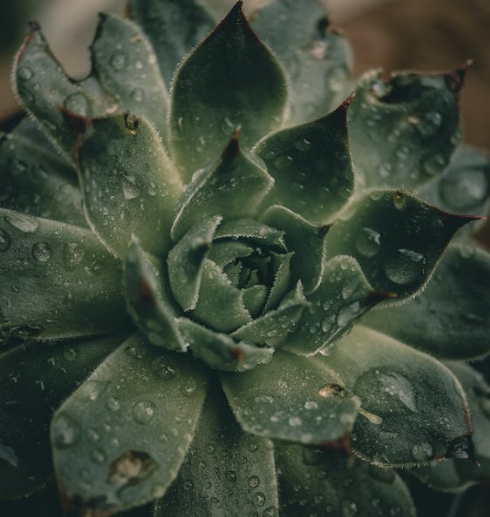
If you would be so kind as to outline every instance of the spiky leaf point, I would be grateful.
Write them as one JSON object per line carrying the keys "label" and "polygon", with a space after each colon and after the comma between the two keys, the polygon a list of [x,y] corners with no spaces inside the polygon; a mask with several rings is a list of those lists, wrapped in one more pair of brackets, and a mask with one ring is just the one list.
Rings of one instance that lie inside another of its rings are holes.
{"label": "spiky leaf point", "polygon": [[380,331],[416,348],[443,359],[470,359],[490,353],[488,338],[490,334],[490,322],[488,316],[490,312],[490,294],[488,288],[490,284],[490,254],[470,244],[451,244],[447,250],[426,289],[414,299],[399,307],[392,307],[385,310],[371,311],[362,320],[362,324]]}
{"label": "spiky leaf point", "polygon": [[81,134],[77,159],[81,188],[83,193],[87,217],[92,228],[108,249],[121,258],[125,257],[132,235],[137,235],[144,249],[156,256],[164,256],[170,245],[170,228],[176,204],[182,189],[182,185],[173,165],[168,158],[153,127],[144,119],[138,119],[129,114],[105,118],[84,120]]}
{"label": "spiky leaf point", "polygon": [[5,209],[0,209],[0,297],[0,341],[10,336],[15,337],[46,340],[99,334],[128,327],[128,320],[120,290],[121,267],[88,230],[63,223],[37,218]]}
{"label": "spiky leaf point", "polygon": [[282,121],[287,95],[286,83],[280,65],[253,32],[242,11],[242,2],[238,2],[228,15],[182,64],[176,73],[171,94],[172,102],[170,121],[171,127],[171,147],[175,158],[181,168],[183,180],[187,183],[195,171],[208,166],[218,157],[234,130],[240,126],[242,144],[249,149],[264,135],[279,127]]}
{"label": "spiky leaf point", "polygon": [[82,386],[56,412],[51,428],[56,474],[65,510],[80,515],[102,516],[143,504],[163,495],[176,476],[193,437],[200,411],[206,395],[207,378],[202,368],[190,356],[171,355],[149,345],[143,336],[135,334],[125,342],[101,364]]}
{"label": "spiky leaf point", "polygon": [[470,462],[455,458],[427,467],[412,470],[411,473],[433,488],[439,490],[446,490],[451,491],[464,489],[472,485],[490,480],[490,446],[488,440],[490,432],[490,387],[476,370],[462,363],[449,362],[445,363],[457,377],[464,389],[468,397],[468,402],[474,430],[473,440],[474,446],[474,461]]}
{"label": "spiky leaf point", "polygon": [[155,124],[162,136],[166,135],[168,128],[169,95],[165,84],[162,79],[154,50],[149,42],[136,25],[117,16],[101,14],[94,41],[91,46],[92,68],[92,75],[96,78],[103,89],[111,93],[119,105],[139,116],[146,118]]}
{"label": "spiky leaf point", "polygon": [[218,514],[230,516],[237,515],[254,515],[256,511],[267,516],[277,515],[278,501],[276,473],[272,443],[267,439],[249,435],[240,428],[230,411],[222,394],[216,389],[211,392],[204,406],[194,440],[176,482],[169,490],[165,497],[156,504],[155,517],[164,517],[170,515],[177,517],[211,517]]}
{"label": "spiky leaf point", "polygon": [[326,235],[329,227],[314,225],[310,223],[297,214],[284,207],[275,205],[271,207],[262,215],[261,220],[265,223],[284,232],[284,237],[287,248],[294,253],[291,260],[291,271],[293,280],[301,280],[307,293],[315,290],[319,285],[324,271],[326,251]]}
{"label": "spiky leaf point", "polygon": [[392,470],[377,468],[359,460],[353,464],[345,456],[338,452],[286,444],[279,444],[275,447],[277,468],[280,474],[279,481],[281,500],[280,515],[284,517],[296,517],[300,515],[325,515],[325,507],[333,515],[355,516],[358,510],[363,517],[376,517],[380,515],[394,515],[402,517],[416,517],[415,507],[407,487],[400,477]]}
{"label": "spiky leaf point", "polygon": [[160,70],[167,84],[171,84],[174,73],[184,56],[193,49],[214,26],[214,21],[205,8],[196,0],[130,0],[129,5],[131,15],[143,29],[151,42],[157,56]]}
{"label": "spiky leaf point", "polygon": [[144,333],[152,344],[170,350],[184,352],[187,347],[178,330],[175,321],[178,311],[174,306],[171,297],[167,277],[168,271],[157,259],[146,254],[137,240],[133,239],[129,247],[124,264],[124,293],[126,298],[127,308],[133,320]]}
{"label": "spiky leaf point", "polygon": [[257,12],[253,19],[253,25],[264,42],[271,47],[285,67],[288,77],[290,89],[290,110],[287,124],[299,124],[316,118],[327,113],[338,105],[347,94],[350,87],[349,81],[352,68],[352,53],[349,41],[332,27],[323,7],[317,0],[278,0],[268,3]]}
{"label": "spiky leaf point", "polygon": [[354,185],[354,174],[352,166],[347,134],[347,110],[350,100],[348,100],[333,112],[323,118],[305,125],[283,130],[268,136],[257,145],[254,150],[266,163],[268,172],[275,180],[274,186],[264,202],[265,206],[277,204],[286,207],[313,223],[322,224],[330,220],[335,213],[344,205],[352,193]]}
{"label": "spiky leaf point", "polygon": [[171,231],[172,238],[176,241],[188,230],[196,224],[211,217],[219,215],[223,217],[224,221],[255,216],[258,206],[272,186],[274,181],[264,168],[250,154],[243,152],[240,148],[238,131],[231,139],[218,160],[209,167],[198,172],[187,186],[180,200]]}
{"label": "spiky leaf point", "polygon": [[339,377],[329,368],[313,359],[302,358],[282,351],[276,351],[273,359],[268,365],[261,365],[249,372],[241,374],[220,374],[225,393],[237,419],[244,430],[256,435],[309,444],[325,445],[348,435],[352,428],[359,405],[358,400],[343,390],[343,384]]}
{"label": "spiky leaf point", "polygon": [[312,293],[307,296],[308,308],[303,313],[301,318],[294,331],[282,342],[278,346],[288,351],[301,355],[312,356],[321,350],[325,353],[332,353],[335,349],[335,343],[352,328],[353,323],[369,309],[387,297],[384,293],[377,294],[366,279],[355,259],[345,256],[338,256],[328,262],[325,267],[319,287]]}
{"label": "spiky leaf point", "polygon": [[36,216],[70,223],[79,226],[86,226],[86,222],[82,207],[82,201],[76,178],[76,171],[52,153],[40,147],[26,138],[12,134],[6,135],[0,133],[0,173],[2,180],[0,184],[0,206]]}
{"label": "spiky leaf point", "polygon": [[361,401],[360,415],[356,421],[351,442],[354,451],[363,458],[377,465],[392,466],[407,466],[426,465],[435,460],[453,456],[457,453],[469,457],[471,453],[471,422],[465,393],[454,375],[438,361],[382,334],[361,326],[356,326],[350,335],[343,339],[339,345],[336,353],[323,359],[326,365],[340,375],[348,387]]}
{"label": "spiky leaf point", "polygon": [[430,277],[444,250],[458,229],[479,217],[461,216],[443,211],[424,202],[416,197],[398,190],[375,190],[356,198],[340,216],[327,235],[327,257],[338,255],[350,255],[358,261],[367,279],[377,292],[395,294],[397,300],[402,300],[418,292],[425,284]]}
{"label": "spiky leaf point", "polygon": [[18,498],[29,494],[45,485],[53,474],[51,464],[51,450],[48,431],[53,409],[58,407],[98,365],[125,338],[120,336],[106,336],[95,338],[85,338],[41,346],[36,343],[24,344],[9,352],[0,355],[0,458],[0,474],[2,481],[0,488],[0,499]]}
{"label": "spiky leaf point", "polygon": [[458,101],[464,78],[466,67],[447,74],[434,74],[396,73],[385,83],[378,73],[369,73],[359,82],[354,100],[349,111],[349,124],[351,148],[359,183],[367,187],[416,188],[441,173],[449,162],[452,153],[460,138]]}
{"label": "spiky leaf point", "polygon": [[[462,144],[455,151],[448,167],[433,181],[424,186],[419,192],[419,196],[433,204],[454,213],[469,215],[486,215],[490,207],[490,162],[487,154]],[[482,225],[476,221],[463,230],[473,232]]]}
{"label": "spiky leaf point", "polygon": [[271,361],[274,350],[267,347],[258,347],[252,344],[247,344],[247,342],[235,341],[227,335],[214,332],[186,318],[182,318],[177,321],[178,327],[183,337],[189,345],[190,349],[196,357],[200,359],[213,369],[217,369],[222,371],[243,372],[254,368],[259,364],[264,364]]}
{"label": "spiky leaf point", "polygon": [[264,246],[279,251],[286,251],[284,240],[284,231],[272,227],[250,219],[239,219],[241,220],[227,222],[223,223],[218,229],[215,236],[215,240],[224,239],[242,239],[252,245]]}

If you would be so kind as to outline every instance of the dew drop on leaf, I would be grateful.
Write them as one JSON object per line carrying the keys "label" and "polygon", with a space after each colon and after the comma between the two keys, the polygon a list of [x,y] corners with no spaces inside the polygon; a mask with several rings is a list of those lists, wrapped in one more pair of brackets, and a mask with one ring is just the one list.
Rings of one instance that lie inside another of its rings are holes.
{"label": "dew drop on leaf", "polygon": [[117,71],[120,71],[124,69],[127,63],[127,59],[125,54],[120,50],[116,50],[112,55],[110,61],[111,66]]}
{"label": "dew drop on leaf", "polygon": [[53,438],[55,446],[59,448],[68,448],[74,446],[81,439],[81,428],[76,420],[66,413],[61,413],[54,419],[53,432]]}
{"label": "dew drop on leaf", "polygon": [[38,242],[40,243],[35,243],[32,247],[32,255],[35,260],[39,262],[45,262],[49,261],[52,255],[51,248],[47,243],[43,242]]}
{"label": "dew drop on leaf", "polygon": [[465,211],[470,210],[484,202],[488,195],[489,187],[488,180],[485,172],[481,170],[470,169],[462,171],[457,175],[450,175],[442,179],[439,186],[441,199],[454,211]]}
{"label": "dew drop on leaf", "polygon": [[417,461],[421,462],[424,461],[428,461],[432,459],[433,453],[433,448],[429,443],[425,442],[423,443],[414,445],[411,450],[412,457]]}
{"label": "dew drop on leaf", "polygon": [[409,284],[417,280],[424,271],[425,260],[422,254],[411,250],[404,249],[400,249],[393,254],[387,257],[385,264],[385,273],[389,280],[396,284],[401,285]]}
{"label": "dew drop on leaf", "polygon": [[140,401],[133,407],[132,414],[135,421],[140,424],[145,425],[149,424],[153,419],[155,415],[155,410],[156,410],[155,406],[152,402],[148,401]]}
{"label": "dew drop on leaf", "polygon": [[373,257],[377,255],[380,249],[381,242],[381,238],[380,233],[371,228],[365,227],[359,232],[355,242],[356,248],[360,254],[368,258]]}
{"label": "dew drop on leaf", "polygon": [[64,107],[69,111],[78,115],[85,117],[89,115],[89,104],[88,100],[85,95],[80,92],[78,92],[68,96],[64,102]]}

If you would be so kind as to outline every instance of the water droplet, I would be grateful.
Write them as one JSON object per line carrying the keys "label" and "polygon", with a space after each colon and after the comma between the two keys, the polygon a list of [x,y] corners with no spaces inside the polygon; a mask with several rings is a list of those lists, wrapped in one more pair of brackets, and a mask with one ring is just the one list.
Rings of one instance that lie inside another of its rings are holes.
{"label": "water droplet", "polygon": [[86,96],[80,92],[78,92],[68,96],[64,102],[64,106],[67,110],[80,116],[85,117],[89,115],[89,104],[88,100]]}
{"label": "water droplet", "polygon": [[433,455],[433,450],[432,446],[428,443],[424,442],[424,443],[414,445],[411,450],[412,457],[419,462],[423,462],[431,460]]}
{"label": "water droplet", "polygon": [[8,463],[13,467],[16,468],[18,467],[18,459],[17,455],[15,451],[12,447],[0,443],[0,460],[6,461]]}
{"label": "water droplet", "polygon": [[103,450],[99,449],[95,449],[91,452],[90,456],[91,460],[95,463],[99,464],[103,463],[106,459],[106,455]]}
{"label": "water droplet", "polygon": [[25,233],[33,233],[37,231],[39,227],[39,222],[35,218],[27,216],[23,214],[16,213],[12,213],[5,216],[6,221],[14,227],[19,230]]}
{"label": "water droplet", "polygon": [[254,489],[258,487],[260,485],[260,481],[259,477],[255,476],[251,476],[248,480],[248,484],[250,488]]}
{"label": "water droplet", "polygon": [[225,476],[227,480],[233,483],[236,483],[237,479],[237,474],[235,471],[231,470],[227,471],[226,470]]}
{"label": "water droplet", "polygon": [[400,249],[388,257],[385,262],[385,273],[389,280],[399,285],[405,285],[413,282],[419,279],[424,270],[425,260],[422,254],[412,250]]}
{"label": "water droplet", "polygon": [[145,96],[144,91],[142,88],[136,88],[131,92],[131,96],[134,101],[139,103],[142,102],[143,102]]}
{"label": "water droplet", "polygon": [[81,437],[81,428],[76,420],[66,413],[61,413],[54,419],[53,430],[53,438],[55,446],[59,448],[68,448],[78,443]]}
{"label": "water droplet", "polygon": [[264,506],[265,502],[266,502],[266,498],[264,494],[260,492],[256,492],[253,497],[254,503],[258,506]]}
{"label": "water droplet", "polygon": [[27,66],[24,66],[20,67],[18,72],[21,79],[25,80],[29,80],[34,76],[34,72],[28,67]]}
{"label": "water droplet", "polygon": [[310,400],[311,401],[306,401],[304,405],[305,409],[310,410],[317,409],[318,407],[318,403]]}
{"label": "water droplet", "polygon": [[83,245],[75,242],[69,243],[63,243],[63,255],[64,265],[67,272],[72,271],[81,264],[84,256],[85,252]]}
{"label": "water droplet", "polygon": [[133,176],[125,176],[122,185],[124,197],[128,200],[134,199],[140,196],[140,189],[136,182],[136,178]]}
{"label": "water droplet", "polygon": [[90,442],[91,441],[93,443],[98,442],[100,439],[100,434],[94,429],[89,429],[87,432],[87,436]]}
{"label": "water droplet", "polygon": [[292,417],[290,417],[288,421],[289,426],[294,427],[298,427],[302,425],[302,420],[300,417],[294,416]]}
{"label": "water droplet", "polygon": [[0,252],[7,252],[11,245],[11,239],[7,232],[4,230],[0,228]]}
{"label": "water droplet", "polygon": [[96,380],[89,380],[84,383],[81,387],[77,393],[77,397],[84,402],[91,402],[95,401],[99,398],[101,394],[105,392],[109,384],[110,383],[102,381]]}
{"label": "water droplet", "polygon": [[192,481],[190,480],[185,480],[183,484],[183,488],[185,491],[189,491],[193,489],[194,485]]}
{"label": "water droplet", "polygon": [[51,249],[49,245],[44,242],[33,244],[31,252],[34,259],[39,262],[45,262],[49,261],[52,255]]}
{"label": "water droplet", "polygon": [[381,242],[381,238],[380,233],[370,228],[364,227],[359,233],[357,237],[355,242],[356,248],[360,254],[368,258],[373,257],[379,253]]}
{"label": "water droplet", "polygon": [[360,311],[360,302],[357,301],[350,304],[345,307],[341,308],[337,316],[337,324],[340,328],[344,328],[353,320],[357,317]]}
{"label": "water droplet", "polygon": [[156,407],[152,402],[148,401],[139,401],[133,408],[132,414],[135,421],[140,424],[145,425],[149,424],[153,420],[155,413]]}
{"label": "water droplet", "polygon": [[272,506],[270,506],[263,511],[262,517],[278,517],[279,515],[278,509]]}
{"label": "water droplet", "polygon": [[116,50],[112,55],[110,61],[111,66],[117,71],[121,71],[122,70],[126,67],[127,59],[125,54],[120,50]]}

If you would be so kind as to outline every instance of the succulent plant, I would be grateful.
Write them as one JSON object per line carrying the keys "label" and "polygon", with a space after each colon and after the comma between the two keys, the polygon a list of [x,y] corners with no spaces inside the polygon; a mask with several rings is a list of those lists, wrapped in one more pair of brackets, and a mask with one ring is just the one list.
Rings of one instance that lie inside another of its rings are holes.
{"label": "succulent plant", "polygon": [[488,205],[489,163],[484,155],[460,143],[458,103],[466,68],[439,74],[398,73],[385,81],[379,72],[366,74],[355,87],[350,81],[351,53],[344,36],[331,28],[321,6],[312,0],[277,0],[259,9],[249,23],[239,1],[219,25],[196,0],[130,0],[130,20],[103,14],[91,50],[92,74],[80,82],[66,76],[35,23],[15,61],[14,79],[18,95],[30,117],[1,139],[0,298],[0,495],[5,501],[38,492],[55,476],[65,514],[101,517],[154,502],[154,516],[413,516],[417,513],[408,486],[414,476],[438,489],[457,490],[490,478],[490,388],[467,361],[489,354],[490,256],[471,237]]}

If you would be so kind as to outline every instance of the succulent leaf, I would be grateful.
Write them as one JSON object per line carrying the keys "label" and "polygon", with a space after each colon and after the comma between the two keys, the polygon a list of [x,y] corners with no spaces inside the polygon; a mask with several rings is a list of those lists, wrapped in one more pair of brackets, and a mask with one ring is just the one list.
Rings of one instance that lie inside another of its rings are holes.
{"label": "succulent leaf", "polygon": [[123,329],[129,325],[120,288],[121,272],[120,264],[109,255],[97,239],[88,230],[67,224],[39,218],[0,208],[0,274],[2,278],[0,285],[0,342],[10,336],[15,337],[46,340],[99,334]]}
{"label": "succulent leaf", "polygon": [[235,221],[225,222],[219,227],[216,233],[216,239],[242,239],[253,244],[260,245],[283,251],[287,249],[283,241],[284,231],[263,224],[254,220],[241,219]]}
{"label": "succulent leaf", "polygon": [[214,20],[203,6],[196,0],[130,0],[129,5],[131,15],[144,30],[152,44],[158,59],[159,68],[167,84],[171,84],[175,71],[184,56],[193,49],[214,26]]}
{"label": "succulent leaf", "polygon": [[182,185],[173,165],[168,158],[155,130],[145,119],[138,119],[129,114],[104,118],[87,120],[78,154],[80,183],[84,198],[87,217],[92,228],[101,240],[116,256],[123,258],[126,254],[132,235],[136,235],[145,250],[157,256],[164,256],[170,245],[170,229],[175,208],[182,189]]}
{"label": "succulent leaf", "polygon": [[56,473],[66,510],[81,515],[91,512],[93,516],[105,515],[146,503],[163,495],[176,476],[193,437],[200,411],[206,395],[207,376],[201,366],[187,356],[175,356],[156,347],[150,347],[143,336],[136,334],[127,340],[97,368],[87,380],[56,412],[51,428]]}
{"label": "succulent leaf", "polygon": [[[490,163],[488,155],[468,146],[461,145],[455,151],[448,167],[432,181],[420,189],[419,196],[427,200],[431,203],[448,211],[465,215],[486,215],[490,206]],[[474,232],[479,226],[477,220],[467,227],[469,231]]]}
{"label": "succulent leaf", "polygon": [[223,396],[215,389],[207,399],[199,422],[195,438],[180,472],[179,477],[163,499],[157,502],[155,510],[155,517],[164,517],[170,515],[174,517],[213,517],[217,515],[254,515],[256,511],[266,516],[277,516],[278,500],[276,475],[272,441],[265,438],[256,437],[242,431],[231,413]]}
{"label": "succulent leaf", "polygon": [[399,307],[392,307],[382,310],[369,312],[362,320],[363,324],[428,353],[433,356],[445,359],[470,359],[490,353],[488,338],[490,334],[490,322],[488,316],[490,312],[490,294],[488,288],[490,284],[490,254],[470,244],[451,244],[446,252],[426,289],[414,299]]}
{"label": "succulent leaf", "polygon": [[381,515],[395,515],[401,517],[416,517],[416,511],[411,497],[406,485],[393,470],[377,468],[360,461],[353,464],[339,452],[317,449],[294,444],[277,444],[276,449],[276,464],[280,473],[279,482],[281,497],[280,517],[296,517],[300,515],[325,515],[325,508],[329,509],[328,513],[334,515],[353,516],[358,514],[364,517],[375,517]]}
{"label": "succulent leaf", "polygon": [[460,216],[442,211],[411,195],[402,191],[382,190],[375,190],[356,198],[341,215],[327,235],[327,257],[338,255],[351,255],[358,261],[364,274],[377,292],[394,294],[399,301],[416,293],[425,285],[449,242],[459,228],[477,218],[469,216]]}
{"label": "succulent leaf", "polygon": [[435,489],[452,491],[462,489],[477,483],[490,481],[490,446],[488,439],[490,432],[490,386],[484,381],[483,376],[469,366],[461,363],[449,362],[445,365],[455,374],[463,387],[468,397],[468,402],[474,430],[474,461],[470,462],[457,458],[444,461],[431,466],[412,470],[411,473]]}
{"label": "succulent leaf", "polygon": [[149,42],[139,28],[133,23],[113,15],[107,15],[101,14],[95,39],[91,47],[92,61],[92,74],[103,89],[111,93],[119,105],[132,112],[137,116],[146,118],[155,124],[162,136],[167,135],[167,120],[169,108],[169,95],[165,84],[160,74],[157,58]]}
{"label": "succulent leaf", "polygon": [[349,42],[337,31],[331,28],[323,6],[316,0],[276,0],[266,4],[255,15],[253,25],[262,39],[276,54],[284,65],[288,75],[290,90],[290,111],[287,124],[296,124],[312,120],[328,112],[339,104],[346,95],[350,86],[349,82],[352,66],[352,52]]}
{"label": "succulent leaf", "polygon": [[386,83],[382,80],[380,72],[368,73],[358,83],[355,98],[349,110],[349,131],[353,160],[360,184],[367,187],[386,187],[414,189],[429,181],[444,170],[460,137],[458,98],[464,80],[465,68],[446,74],[395,73]]}
{"label": "succulent leaf", "polygon": [[351,441],[354,451],[360,456],[376,465],[395,467],[425,465],[433,461],[454,455],[457,449],[469,457],[471,444],[471,427],[466,396],[455,376],[438,361],[382,334],[361,326],[356,326],[350,335],[343,339],[336,353],[324,359],[325,364],[338,373],[346,383],[346,387],[361,400],[360,415],[357,419]]}
{"label": "succulent leaf", "polygon": [[311,356],[321,351],[331,353],[335,350],[335,344],[337,340],[350,330],[354,322],[371,307],[384,299],[384,295],[377,295],[367,281],[355,259],[345,256],[338,256],[329,261],[325,267],[320,285],[315,291],[307,296],[308,307],[303,312],[301,319],[292,333],[288,335],[284,343],[278,345],[283,349],[300,355]]}
{"label": "succulent leaf", "polygon": [[171,94],[172,101],[170,121],[171,137],[171,147],[173,154],[181,169],[183,180],[187,183],[195,171],[208,166],[216,160],[237,127],[241,127],[241,143],[248,150],[263,136],[281,125],[286,104],[287,92],[285,79],[280,65],[252,30],[242,11],[242,2],[238,2],[228,15],[214,30],[184,61],[176,73]]}
{"label": "succulent leaf", "polygon": [[324,224],[345,204],[353,191],[354,183],[354,172],[352,167],[347,134],[347,101],[337,109],[323,118],[307,124],[274,133],[258,143],[254,150],[266,163],[268,172],[275,180],[274,186],[264,202],[265,206],[277,204],[286,207],[313,223]]}
{"label": "succulent leaf", "polygon": [[308,444],[324,445],[344,437],[350,433],[359,407],[358,399],[344,391],[342,381],[331,369],[317,360],[300,357],[281,351],[276,351],[273,360],[268,364],[259,366],[251,371],[241,374],[224,373],[220,375],[225,393],[236,417],[243,429],[255,435]]}
{"label": "succulent leaf", "polygon": [[76,171],[69,166],[55,155],[40,147],[23,137],[11,134],[7,135],[0,133],[0,173],[2,180],[0,184],[0,206],[6,208],[36,216],[70,223],[79,226],[86,226],[86,222],[82,207],[82,200],[76,178]]}
{"label": "succulent leaf", "polygon": [[313,291],[318,287],[322,277],[325,265],[326,247],[325,249],[326,235],[329,227],[314,225],[304,219],[299,215],[282,206],[275,205],[266,210],[260,219],[266,224],[284,232],[284,238],[288,250],[294,252],[290,263],[292,278],[296,280],[301,280],[307,293]]}
{"label": "succulent leaf", "polygon": [[267,347],[259,347],[243,342],[237,342],[227,335],[214,332],[186,318],[182,318],[177,321],[178,327],[183,337],[188,344],[195,357],[199,358],[212,368],[224,371],[243,372],[254,368],[259,364],[269,363],[275,350]]}
{"label": "succulent leaf", "polygon": [[175,351],[185,351],[187,347],[178,330],[175,321],[178,312],[172,302],[167,277],[167,270],[157,259],[146,254],[137,240],[133,239],[129,247],[124,264],[124,290],[128,310],[133,320],[146,335],[149,341],[154,345]]}
{"label": "succulent leaf", "polygon": [[172,228],[171,233],[173,239],[177,240],[196,223],[216,215],[221,215],[225,221],[242,218],[252,217],[261,201],[271,188],[274,181],[263,167],[256,162],[250,154],[243,152],[240,148],[238,140],[238,133],[230,141],[218,160],[208,168],[198,172],[187,186],[181,198]]}
{"label": "succulent leaf", "polygon": [[0,487],[0,499],[18,498],[29,494],[45,485],[52,475],[51,450],[48,431],[53,409],[58,407],[64,400],[123,339],[119,336],[106,336],[94,338],[85,338],[41,346],[37,343],[27,343],[0,355],[0,459],[0,476],[2,480]]}

